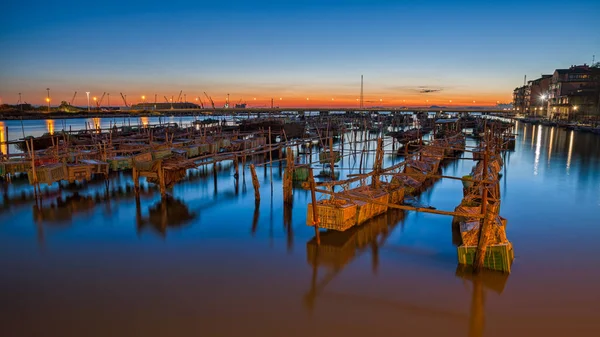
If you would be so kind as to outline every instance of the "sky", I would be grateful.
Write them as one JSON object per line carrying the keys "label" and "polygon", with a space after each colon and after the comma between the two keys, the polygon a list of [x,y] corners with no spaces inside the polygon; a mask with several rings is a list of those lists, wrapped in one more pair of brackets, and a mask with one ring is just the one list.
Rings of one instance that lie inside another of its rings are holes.
{"label": "sky", "polygon": [[21,92],[23,102],[44,105],[49,87],[52,105],[71,100],[76,90],[75,105],[86,106],[85,91],[98,98],[108,91],[111,106],[124,105],[119,93],[126,95],[128,103],[139,103],[144,95],[147,102],[176,98],[181,90],[187,101],[205,100],[204,91],[221,107],[229,93],[231,103],[246,102],[250,106],[270,106],[272,98],[275,106],[287,107],[316,106],[357,106],[364,75],[364,106],[480,106],[511,102],[513,89],[522,84],[524,75],[531,79],[574,64],[592,63],[592,54],[600,59],[600,0],[553,1],[387,1],[383,0],[207,1],[113,1],[7,1],[1,3],[0,38],[0,103],[16,104]]}

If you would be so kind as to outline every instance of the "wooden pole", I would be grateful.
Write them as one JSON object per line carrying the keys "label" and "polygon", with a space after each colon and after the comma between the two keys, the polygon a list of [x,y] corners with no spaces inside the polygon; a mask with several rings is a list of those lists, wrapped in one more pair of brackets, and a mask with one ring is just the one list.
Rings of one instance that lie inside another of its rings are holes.
{"label": "wooden pole", "polygon": [[294,162],[293,154],[292,149],[288,147],[286,151],[286,169],[285,169],[283,186],[284,202],[286,204],[291,205],[293,200],[293,184]]}
{"label": "wooden pole", "polygon": [[331,178],[333,180],[335,180],[334,164],[335,160],[333,148],[333,136],[329,138],[329,144],[330,160]]}
{"label": "wooden pole", "polygon": [[137,198],[139,198],[139,192],[140,188],[139,183],[139,173],[135,166],[135,164],[132,170],[132,176],[134,184],[134,190],[136,199]]}
{"label": "wooden pole", "polygon": [[252,177],[252,181],[255,193],[255,202],[258,203],[260,202],[260,190],[259,192],[260,185],[257,176],[255,168],[256,167],[252,164],[250,164],[250,168]]}
{"label": "wooden pole", "polygon": [[162,161],[160,161],[158,165],[158,172],[157,172],[159,180],[159,184],[161,196],[162,199],[166,199],[166,184],[164,174],[164,170],[162,166]]}
{"label": "wooden pole", "polygon": [[320,240],[319,225],[320,221],[318,217],[317,209],[316,192],[316,186],[315,182],[312,168],[309,168],[309,182],[311,190],[311,195],[313,215],[313,225],[315,229],[315,234],[317,245],[320,245]]}

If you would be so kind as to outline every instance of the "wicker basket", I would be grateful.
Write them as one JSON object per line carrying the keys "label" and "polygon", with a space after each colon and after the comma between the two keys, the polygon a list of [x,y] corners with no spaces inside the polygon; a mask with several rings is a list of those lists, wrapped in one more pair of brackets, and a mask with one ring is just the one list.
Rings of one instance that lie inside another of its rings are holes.
{"label": "wicker basket", "polygon": [[386,212],[388,208],[387,204],[389,200],[389,193],[388,193],[382,189],[374,189],[369,186],[362,186],[350,190],[346,193],[350,199],[354,196],[370,199],[387,205],[382,205],[373,203],[356,200],[353,201],[358,205],[356,223],[361,224],[367,220]]}
{"label": "wicker basket", "polygon": [[[62,180],[66,178],[66,170],[64,164],[50,164],[45,166],[36,167],[36,173],[39,183],[44,183],[50,185],[58,181]],[[32,184],[34,183],[33,178],[33,172],[30,168],[27,172],[28,174],[29,183]]]}
{"label": "wicker basket", "polygon": [[131,157],[121,156],[117,156],[108,159],[109,164],[112,171],[118,171],[127,170],[132,168],[132,159]]}
{"label": "wicker basket", "polygon": [[192,145],[190,146],[185,148],[185,150],[187,153],[187,157],[190,158],[196,157],[200,155],[200,147],[197,145]]}
{"label": "wicker basket", "polygon": [[[512,245],[509,241],[507,244],[490,245],[487,247],[483,266],[488,269],[510,273],[512,262],[514,258],[514,253]],[[458,263],[465,265],[472,265],[477,247],[475,246],[466,246],[462,245],[457,248],[458,254]]]}
{"label": "wicker basket", "polygon": [[87,181],[91,180],[92,174],[92,165],[84,164],[67,164],[67,179],[70,183],[74,183],[76,181]]}
{"label": "wicker basket", "polygon": [[172,153],[171,149],[164,149],[162,150],[158,150],[153,152],[152,155],[152,159],[161,159],[170,156]]}
{"label": "wicker basket", "polygon": [[[340,199],[336,199],[335,201],[324,200],[317,202],[317,213],[319,221],[319,228],[330,229],[340,231],[344,231],[355,225],[355,221],[357,209],[356,203]],[[307,226],[313,226],[313,207],[312,203],[309,203],[307,213]]]}

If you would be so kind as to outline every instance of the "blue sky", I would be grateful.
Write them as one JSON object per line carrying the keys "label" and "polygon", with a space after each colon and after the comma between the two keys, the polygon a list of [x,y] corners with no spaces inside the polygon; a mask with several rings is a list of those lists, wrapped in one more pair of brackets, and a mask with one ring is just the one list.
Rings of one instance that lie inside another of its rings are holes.
{"label": "blue sky", "polygon": [[[443,2],[439,1],[239,1],[217,2],[175,0],[167,2],[109,0],[100,2],[60,1],[9,2],[2,5],[5,14],[0,24],[0,99],[6,103],[15,103],[21,91],[26,102],[41,103],[45,96],[45,88],[50,87],[53,101],[69,100],[73,92],[91,91],[99,96],[106,91],[115,96],[121,91],[129,97],[175,95],[182,89],[191,99],[205,91],[220,101],[230,92],[232,100],[263,101],[275,97],[282,97],[282,105],[310,98],[314,104],[329,97],[351,102],[360,91],[360,74],[365,75],[365,98],[397,104],[403,99],[413,103],[467,102],[473,100],[483,103],[510,100],[512,89],[522,83],[524,73],[530,79],[558,68],[591,61],[593,53],[600,57],[600,1],[506,1],[499,3],[476,1]],[[440,90],[426,95],[419,92],[420,86]]]}

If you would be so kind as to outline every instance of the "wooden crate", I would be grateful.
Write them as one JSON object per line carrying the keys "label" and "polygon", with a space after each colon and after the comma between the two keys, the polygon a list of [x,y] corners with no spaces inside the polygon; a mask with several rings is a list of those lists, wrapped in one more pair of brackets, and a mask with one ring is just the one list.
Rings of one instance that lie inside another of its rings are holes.
{"label": "wooden crate", "polygon": [[393,184],[384,182],[381,183],[381,188],[389,194],[389,197],[388,202],[392,204],[402,204],[404,201],[405,192],[403,187],[397,184]]}
{"label": "wooden crate", "polygon": [[160,150],[157,150],[152,153],[152,158],[156,160],[157,159],[161,159],[170,156],[172,153],[171,149],[164,149]]}
{"label": "wooden crate", "polygon": [[200,152],[199,147],[198,145],[192,145],[185,148],[185,149],[188,158],[191,158],[199,156]]}
{"label": "wooden crate", "polygon": [[[42,184],[44,183],[50,185],[58,181],[62,180],[66,178],[66,170],[64,165],[61,163],[59,164],[52,164],[36,167],[36,173],[39,183]],[[33,178],[33,170],[30,169],[27,171],[28,175],[29,183],[32,184],[34,183]]]}
{"label": "wooden crate", "polygon": [[[350,190],[346,193],[350,199],[354,196],[370,199],[378,202],[387,204],[389,200],[389,193],[388,193],[381,189],[374,189],[369,186],[362,186]],[[356,222],[360,224],[371,218],[372,218],[387,211],[388,207],[387,205],[383,205],[366,202],[359,202],[359,200],[353,200],[353,202],[357,203],[359,210],[357,210],[357,218]]]}
{"label": "wooden crate", "polygon": [[28,171],[31,167],[31,161],[11,161],[4,162],[4,166],[5,174],[9,174],[24,173]]}
{"label": "wooden crate", "polygon": [[210,152],[210,145],[206,143],[203,143],[198,145],[198,151],[199,155],[206,154]]}
{"label": "wooden crate", "polygon": [[177,154],[187,159],[188,157],[188,153],[187,148],[175,148],[171,150],[173,154]]}
{"label": "wooden crate", "polygon": [[[324,151],[319,153],[319,159],[320,163],[324,164],[332,162],[331,161],[331,154],[328,150],[324,150]],[[338,162],[341,160],[341,156],[339,151],[333,151],[333,156],[334,162]]]}
{"label": "wooden crate", "polygon": [[229,138],[225,138],[223,139],[222,140],[221,147],[226,148],[226,147],[230,147],[231,145],[231,140]]}
{"label": "wooden crate", "polygon": [[98,160],[89,159],[85,160],[80,160],[80,163],[91,165],[92,169],[92,174],[95,175],[103,175],[108,176],[109,170],[109,164],[106,162],[100,161]]}
{"label": "wooden crate", "polygon": [[[357,207],[356,203],[348,201],[343,201],[345,204],[337,204],[327,200],[317,202],[317,214],[320,221],[319,228],[330,229],[338,231],[344,231],[355,225],[355,222]],[[313,207],[312,203],[308,203],[307,220],[307,226],[313,226]]]}
{"label": "wooden crate", "polygon": [[92,165],[82,164],[69,164],[66,166],[67,170],[67,179],[70,183],[74,183],[76,181],[87,181],[91,180],[92,172]]}
{"label": "wooden crate", "polygon": [[[484,261],[484,267],[488,269],[510,273],[511,265],[514,258],[514,253],[512,244],[509,242],[505,244],[489,245],[487,248]],[[462,245],[457,248],[458,252],[458,263],[465,265],[472,265],[477,247],[475,246],[466,246]]]}
{"label": "wooden crate", "polygon": [[299,167],[295,169],[293,175],[293,180],[300,181],[304,181],[308,180],[309,173],[309,169],[306,167]]}
{"label": "wooden crate", "polygon": [[128,170],[132,168],[132,157],[122,156],[117,156],[108,159],[108,162],[112,171],[117,171]]}

